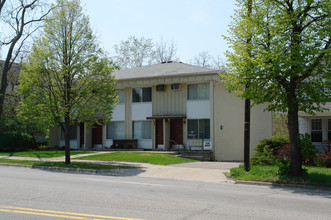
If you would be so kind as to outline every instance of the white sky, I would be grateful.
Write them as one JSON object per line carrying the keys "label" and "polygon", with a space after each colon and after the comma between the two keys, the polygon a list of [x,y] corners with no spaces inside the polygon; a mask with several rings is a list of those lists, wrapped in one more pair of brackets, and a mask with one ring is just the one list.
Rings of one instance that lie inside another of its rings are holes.
{"label": "white sky", "polygon": [[113,46],[133,35],[140,37],[151,38],[154,42],[162,40],[169,41],[173,40],[177,45],[177,52],[176,56],[183,62],[189,63],[192,58],[202,51],[206,50],[214,57],[220,54],[225,62],[224,52],[228,49],[226,42],[221,35],[227,35],[227,30],[234,12],[235,5],[235,0],[80,0],[86,14],[90,16],[91,25],[98,37],[100,45],[111,55],[114,55]]}

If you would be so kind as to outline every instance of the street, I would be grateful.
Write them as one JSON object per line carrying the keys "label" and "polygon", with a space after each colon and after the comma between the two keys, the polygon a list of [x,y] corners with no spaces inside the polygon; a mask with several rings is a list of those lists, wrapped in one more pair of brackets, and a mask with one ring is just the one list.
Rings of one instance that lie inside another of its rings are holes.
{"label": "street", "polygon": [[331,191],[308,188],[302,188],[247,185],[177,180],[131,176],[111,175],[109,176],[61,173],[29,168],[6,166],[0,166],[0,219],[128,219],[153,219],[157,220],[170,219],[283,219],[331,219]]}

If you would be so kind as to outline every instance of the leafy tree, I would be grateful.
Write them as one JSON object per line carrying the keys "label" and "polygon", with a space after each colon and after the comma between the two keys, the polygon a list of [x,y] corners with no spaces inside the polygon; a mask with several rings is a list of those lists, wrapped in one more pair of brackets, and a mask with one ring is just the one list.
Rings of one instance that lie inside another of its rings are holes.
{"label": "leafy tree", "polygon": [[13,0],[9,1],[5,0],[0,0],[0,23],[1,27],[0,34],[0,52],[6,52],[2,54],[6,57],[5,58],[4,63],[0,73],[1,77],[0,94],[0,119],[2,116],[4,111],[4,107],[5,97],[7,93],[8,81],[8,75],[11,68],[15,65],[15,61],[22,51],[25,42],[40,26],[35,25],[41,22],[49,13],[53,9],[48,7],[47,1],[39,0]]}
{"label": "leafy tree", "polygon": [[95,124],[107,123],[111,118],[112,110],[117,100],[115,90],[115,81],[111,73],[116,67],[103,53],[96,43],[96,39],[90,27],[88,17],[82,13],[82,9],[79,0],[57,0],[58,6],[47,19],[43,28],[43,32],[33,45],[32,52],[28,58],[28,62],[24,65],[21,73],[20,80],[19,91],[23,96],[23,100],[20,106],[22,117],[45,122],[49,126],[60,125],[64,133],[66,154],[65,163],[70,163],[70,125],[79,122],[84,122],[91,126]]}
{"label": "leafy tree", "polygon": [[[331,93],[330,54],[331,31],[330,0],[257,0],[253,1],[251,18],[247,16],[247,0],[237,0],[238,6],[234,19],[230,27],[229,36],[226,38],[234,52],[227,52],[229,62],[227,75],[223,74],[227,88],[238,93],[242,98],[253,100],[254,104],[268,103],[267,110],[272,111],[287,112],[288,118],[288,126],[291,146],[290,171],[291,176],[302,176],[301,152],[298,145],[298,112],[302,111],[312,114],[316,111],[322,111],[324,102],[330,101]],[[252,37],[250,42],[245,41],[250,33]]]}
{"label": "leafy tree", "polygon": [[143,37],[142,38],[138,38],[134,36],[130,36],[127,40],[123,41],[122,41],[114,46],[115,51],[116,55],[115,57],[115,61],[121,68],[122,69],[128,69],[136,67],[140,67],[142,66],[151,64],[153,62],[155,53],[154,46],[152,39],[148,39]]}

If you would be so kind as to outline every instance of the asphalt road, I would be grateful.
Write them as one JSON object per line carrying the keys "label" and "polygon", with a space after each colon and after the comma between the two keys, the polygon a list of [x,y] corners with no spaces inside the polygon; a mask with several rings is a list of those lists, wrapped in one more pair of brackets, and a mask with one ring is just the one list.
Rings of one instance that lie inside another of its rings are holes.
{"label": "asphalt road", "polygon": [[160,179],[134,176],[107,176],[60,173],[28,168],[0,166],[0,219],[124,219],[128,220],[139,219],[171,220],[176,219],[270,219],[331,219],[331,191],[306,188],[282,188],[270,186],[259,186],[232,184]]}

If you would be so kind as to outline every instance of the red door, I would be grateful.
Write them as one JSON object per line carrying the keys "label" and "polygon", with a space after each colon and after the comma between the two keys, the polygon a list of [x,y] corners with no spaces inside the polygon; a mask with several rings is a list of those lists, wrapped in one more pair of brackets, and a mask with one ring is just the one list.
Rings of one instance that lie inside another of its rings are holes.
{"label": "red door", "polygon": [[164,144],[163,141],[163,119],[159,119],[157,120],[156,121],[156,147],[157,149],[158,145],[162,145]]}
{"label": "red door", "polygon": [[95,144],[102,144],[102,126],[100,125],[95,125],[94,129],[93,127],[92,130],[92,146],[93,148]]}
{"label": "red door", "polygon": [[170,143],[171,145],[175,144],[182,145],[183,143],[183,120],[181,119],[171,119],[170,122]]}

